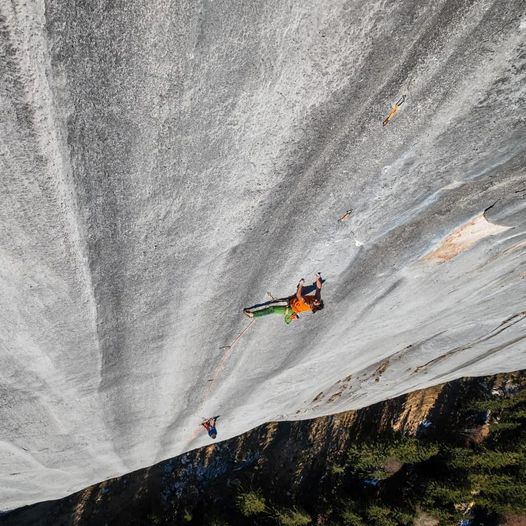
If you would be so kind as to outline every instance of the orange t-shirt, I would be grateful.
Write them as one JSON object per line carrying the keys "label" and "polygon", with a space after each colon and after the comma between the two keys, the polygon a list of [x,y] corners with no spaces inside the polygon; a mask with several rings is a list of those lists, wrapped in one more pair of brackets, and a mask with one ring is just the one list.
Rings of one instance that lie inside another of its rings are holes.
{"label": "orange t-shirt", "polygon": [[308,311],[312,311],[312,305],[315,300],[315,296],[304,296],[301,300],[294,296],[290,301],[290,306],[295,313],[297,314]]}

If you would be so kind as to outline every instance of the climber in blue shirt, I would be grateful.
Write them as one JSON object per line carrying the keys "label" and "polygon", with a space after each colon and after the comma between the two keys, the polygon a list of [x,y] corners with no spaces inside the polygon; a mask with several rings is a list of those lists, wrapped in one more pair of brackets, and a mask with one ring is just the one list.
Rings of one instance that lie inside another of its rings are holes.
{"label": "climber in blue shirt", "polygon": [[204,421],[201,425],[205,428],[208,433],[209,436],[213,439],[215,439],[217,435],[217,430],[215,426],[216,422],[216,421],[219,417],[220,416],[215,416],[211,418]]}

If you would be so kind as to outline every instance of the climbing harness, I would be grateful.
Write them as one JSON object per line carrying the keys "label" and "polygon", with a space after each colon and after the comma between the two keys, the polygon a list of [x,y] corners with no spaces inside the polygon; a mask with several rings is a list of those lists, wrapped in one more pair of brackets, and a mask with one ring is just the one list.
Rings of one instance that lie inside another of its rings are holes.
{"label": "climbing harness", "polygon": [[404,102],[406,98],[406,95],[403,95],[392,107],[388,114],[386,118],[384,119],[383,124],[384,127],[390,122],[397,112],[400,107]]}

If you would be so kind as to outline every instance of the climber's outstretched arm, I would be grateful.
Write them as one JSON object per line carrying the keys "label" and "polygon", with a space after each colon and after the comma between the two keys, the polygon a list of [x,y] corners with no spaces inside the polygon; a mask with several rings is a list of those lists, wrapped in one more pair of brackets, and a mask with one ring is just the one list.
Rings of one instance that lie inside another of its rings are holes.
{"label": "climber's outstretched arm", "polygon": [[304,283],[304,279],[302,277],[299,282],[297,286],[297,288],[296,295],[297,299],[301,300],[303,296],[302,295],[302,291]]}
{"label": "climber's outstretched arm", "polygon": [[316,280],[316,289],[315,296],[317,300],[321,300],[321,295],[322,281],[321,276],[318,272],[316,275],[317,279]]}

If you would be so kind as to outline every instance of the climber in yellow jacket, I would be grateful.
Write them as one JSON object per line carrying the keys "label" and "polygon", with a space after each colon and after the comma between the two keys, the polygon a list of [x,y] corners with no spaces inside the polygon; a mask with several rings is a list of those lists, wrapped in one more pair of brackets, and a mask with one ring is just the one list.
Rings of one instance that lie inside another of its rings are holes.
{"label": "climber in yellow jacket", "polygon": [[298,284],[296,294],[292,296],[275,300],[264,304],[261,308],[253,307],[244,309],[244,314],[251,318],[257,318],[272,314],[284,315],[284,322],[288,324],[292,321],[299,318],[299,314],[310,311],[314,313],[324,308],[324,304],[321,298],[322,279],[320,273],[316,273],[316,289],[314,295],[303,295],[304,279],[302,278]]}

